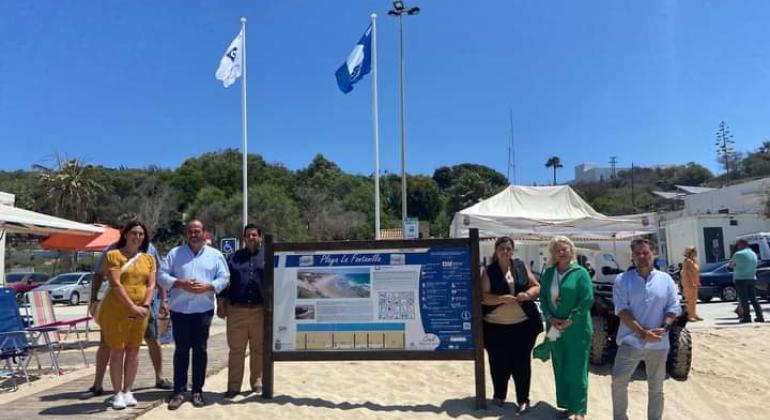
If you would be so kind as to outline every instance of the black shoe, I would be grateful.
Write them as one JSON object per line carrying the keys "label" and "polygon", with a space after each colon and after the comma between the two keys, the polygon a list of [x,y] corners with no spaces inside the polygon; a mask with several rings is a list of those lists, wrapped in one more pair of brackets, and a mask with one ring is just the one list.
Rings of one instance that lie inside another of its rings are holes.
{"label": "black shoe", "polygon": [[758,317],[754,319],[754,322],[763,323],[765,322],[764,318],[762,318]]}
{"label": "black shoe", "polygon": [[175,410],[179,408],[184,402],[185,401],[185,397],[181,394],[174,394],[170,399],[168,403],[168,410]]}
{"label": "black shoe", "polygon": [[238,395],[239,393],[239,391],[235,391],[229,390],[224,393],[223,397],[227,399],[231,399]]}
{"label": "black shoe", "polygon": [[742,319],[738,322],[741,323],[750,323],[752,322],[750,318],[746,319]]}
{"label": "black shoe", "polygon": [[191,398],[193,406],[198,408],[203,407],[207,404],[206,403],[203,397],[203,393],[193,393]]}
{"label": "black shoe", "polygon": [[94,386],[93,386],[89,388],[87,392],[91,394],[91,395],[95,397],[100,396],[104,394],[104,392],[103,388],[97,388]]}
{"label": "black shoe", "polygon": [[529,402],[523,402],[518,404],[517,415],[522,415],[526,413],[530,408]]}

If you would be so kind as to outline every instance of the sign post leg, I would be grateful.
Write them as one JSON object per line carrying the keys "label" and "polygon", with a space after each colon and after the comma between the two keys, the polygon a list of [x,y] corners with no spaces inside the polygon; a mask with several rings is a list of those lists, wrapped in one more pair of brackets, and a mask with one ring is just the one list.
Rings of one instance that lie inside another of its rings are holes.
{"label": "sign post leg", "polygon": [[273,297],[274,283],[274,260],[273,239],[273,235],[265,235],[265,285],[264,317],[263,328],[263,385],[262,398],[269,399],[273,398],[274,384],[274,370],[273,340],[273,327],[274,301]]}

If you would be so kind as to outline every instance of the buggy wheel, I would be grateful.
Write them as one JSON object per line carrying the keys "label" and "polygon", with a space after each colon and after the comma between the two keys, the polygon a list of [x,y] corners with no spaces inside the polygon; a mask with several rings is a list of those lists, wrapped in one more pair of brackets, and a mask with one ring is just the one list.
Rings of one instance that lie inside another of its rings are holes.
{"label": "buggy wheel", "polygon": [[675,325],[670,332],[670,349],[667,361],[667,371],[671,378],[679,381],[683,381],[687,380],[691,368],[692,356],[692,342],[689,330]]}
{"label": "buggy wheel", "polygon": [[593,330],[593,334],[591,339],[589,356],[591,364],[600,365],[605,364],[608,345],[608,326],[607,319],[599,315],[592,316]]}

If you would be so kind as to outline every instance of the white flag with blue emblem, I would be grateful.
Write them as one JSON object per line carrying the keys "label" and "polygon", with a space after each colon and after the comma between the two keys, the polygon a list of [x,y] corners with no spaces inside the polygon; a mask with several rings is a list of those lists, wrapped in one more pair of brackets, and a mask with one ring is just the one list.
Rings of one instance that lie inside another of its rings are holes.
{"label": "white flag with blue emblem", "polygon": [[243,59],[242,55],[243,35],[243,28],[232,42],[221,59],[220,63],[215,75],[218,80],[222,81],[225,88],[226,88],[233,84],[242,74],[242,69]]}
{"label": "white flag with blue emblem", "polygon": [[353,85],[359,81],[362,77],[371,72],[371,58],[372,40],[371,35],[372,27],[370,25],[348,56],[346,61],[335,73],[338,85],[341,91],[347,94],[353,89]]}

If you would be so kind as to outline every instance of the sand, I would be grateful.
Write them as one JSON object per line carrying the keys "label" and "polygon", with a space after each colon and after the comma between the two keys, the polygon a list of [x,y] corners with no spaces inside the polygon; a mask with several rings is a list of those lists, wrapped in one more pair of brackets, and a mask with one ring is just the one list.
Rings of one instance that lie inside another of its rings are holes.
{"label": "sand", "polygon": [[[175,418],[192,420],[236,418],[267,419],[374,419],[429,418],[492,419],[514,417],[515,406],[509,403],[503,408],[489,406],[488,410],[474,410],[473,363],[464,362],[283,362],[275,364],[275,397],[271,400],[263,400],[254,394],[244,394],[232,400],[224,400],[221,395],[226,387],[226,369],[208,378],[205,389],[209,406],[195,409],[188,402],[172,414],[163,405],[141,416],[142,420]],[[665,384],[666,402],[665,419],[753,419],[768,418],[767,404],[770,394],[770,323],[746,328],[693,330],[694,358],[690,378],[683,383],[668,379]],[[533,360],[532,401],[535,408],[520,418],[547,419],[557,417],[551,364]],[[588,418],[611,419],[610,365],[602,367],[592,367],[589,379],[589,401]],[[629,387],[630,415],[632,419],[646,418],[646,383],[641,369]],[[491,383],[487,377],[487,394],[492,395]],[[515,400],[512,384],[508,399]]]}

